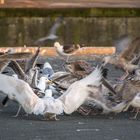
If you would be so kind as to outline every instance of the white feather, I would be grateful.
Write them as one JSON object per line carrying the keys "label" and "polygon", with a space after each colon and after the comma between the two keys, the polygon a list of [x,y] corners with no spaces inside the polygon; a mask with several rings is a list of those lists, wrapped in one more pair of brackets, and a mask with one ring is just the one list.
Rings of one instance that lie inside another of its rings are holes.
{"label": "white feather", "polygon": [[38,88],[42,91],[44,92],[46,88],[46,77],[40,77],[39,82],[37,86],[37,88]]}
{"label": "white feather", "polygon": [[2,74],[0,74],[0,91],[5,94],[8,95],[9,98],[12,99],[16,100],[22,106],[26,113],[31,114],[31,113],[38,114],[43,114],[47,112],[52,113],[61,114],[63,112],[63,108],[62,103],[60,100],[56,100],[53,98],[49,98],[41,99],[35,94],[31,88],[28,83],[24,82],[23,80],[17,79],[16,79],[13,77]]}
{"label": "white feather", "polygon": [[25,111],[26,112],[30,114],[31,113],[32,113],[34,106],[38,98],[34,93],[30,87],[28,83],[24,82],[23,80],[17,79],[13,77],[2,74],[0,74],[0,91],[5,94],[8,95],[9,98],[13,100],[15,100],[21,104]]}
{"label": "white feather", "polygon": [[[57,52],[60,56],[71,56],[72,55],[72,53],[65,53],[63,48],[64,46],[61,45],[61,46],[59,42],[56,42],[54,43],[54,46]],[[73,54],[74,54],[74,53]]]}
{"label": "white feather", "polygon": [[52,90],[50,89],[46,89],[45,92],[45,97],[44,98],[52,97]]}
{"label": "white feather", "polygon": [[43,66],[43,69],[48,68],[52,69],[52,66],[49,64],[51,63],[45,62]]}
{"label": "white feather", "polygon": [[102,76],[100,68],[96,67],[94,71],[90,74],[81,80],[79,82],[84,85],[90,85],[99,86],[101,83]]}
{"label": "white feather", "polygon": [[[63,111],[68,114],[72,113],[74,111],[82,104],[83,104],[89,94],[88,90],[89,90],[88,84],[92,84],[93,86],[97,86],[100,84],[101,78],[102,78],[100,69],[97,69],[90,74],[90,75],[83,79],[72,84],[64,94],[60,98],[56,99],[50,97],[42,99],[41,99],[36,95],[34,93],[29,84],[20,79],[16,79],[13,77],[1,74],[0,75],[0,91],[8,95],[8,97],[17,101],[23,108],[28,114],[34,113],[35,114],[44,114],[48,112],[49,113],[61,114]],[[92,80],[93,81],[88,81],[88,80]]]}
{"label": "white feather", "polygon": [[38,98],[38,100],[34,108],[33,109],[33,113],[37,115],[40,114],[42,115],[47,113],[62,114],[63,112],[63,105],[61,101],[53,98],[54,97],[51,98],[50,97],[42,99]]}
{"label": "white feather", "polygon": [[87,97],[88,97],[89,93],[89,87],[86,85],[92,84],[94,86],[99,86],[101,81],[102,76],[101,73],[100,69],[96,68],[91,74],[81,80],[74,82],[62,96],[58,98],[63,102],[64,108],[64,112],[68,114],[70,114],[74,111],[77,110],[78,107],[83,104]]}

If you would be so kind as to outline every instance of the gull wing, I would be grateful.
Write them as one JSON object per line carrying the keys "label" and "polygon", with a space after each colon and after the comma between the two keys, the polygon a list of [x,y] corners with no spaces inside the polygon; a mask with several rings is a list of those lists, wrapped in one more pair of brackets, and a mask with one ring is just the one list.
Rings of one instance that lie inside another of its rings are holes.
{"label": "gull wing", "polygon": [[140,81],[138,80],[134,81],[136,80],[129,80],[127,81],[126,81],[122,84],[118,84],[116,88],[118,95],[116,96],[121,97],[119,98],[123,101],[132,101],[135,96],[140,90]]}
{"label": "gull wing", "polygon": [[35,42],[34,44],[37,45],[42,45],[46,44],[48,40],[52,40],[52,41],[57,39],[58,37],[56,34],[57,30],[60,26],[63,20],[63,18],[62,17],[58,17],[53,25],[50,30],[48,35],[44,37],[40,38],[36,41]]}
{"label": "gull wing", "polygon": [[25,68],[26,66],[25,73],[29,72],[30,69],[35,67],[37,60],[39,56],[40,51],[40,47],[38,47],[38,50],[37,48],[36,52],[29,61],[28,60],[26,64]]}
{"label": "gull wing", "polygon": [[54,35],[56,35],[57,30],[60,26],[63,20],[63,17],[58,17],[55,22],[51,28],[49,32],[48,37],[49,39],[49,36]]}
{"label": "gull wing", "polygon": [[18,75],[19,79],[23,79],[24,80],[26,76],[25,72],[23,70],[19,64],[17,64],[19,63],[13,60],[9,63],[9,65],[8,66],[12,68],[17,75]]}
{"label": "gull wing", "polygon": [[121,36],[117,39],[113,42],[115,43],[113,43],[116,48],[116,54],[121,55],[129,46],[132,40],[133,39],[129,36],[127,35],[123,35]]}
{"label": "gull wing", "polygon": [[0,60],[0,72],[1,74],[8,65],[10,61],[11,60]]}
{"label": "gull wing", "polygon": [[127,60],[127,61],[131,61],[132,64],[134,60],[135,63],[135,60],[139,59],[140,51],[140,37],[138,37],[133,40],[131,42],[127,48],[120,54],[120,58],[121,57]]}

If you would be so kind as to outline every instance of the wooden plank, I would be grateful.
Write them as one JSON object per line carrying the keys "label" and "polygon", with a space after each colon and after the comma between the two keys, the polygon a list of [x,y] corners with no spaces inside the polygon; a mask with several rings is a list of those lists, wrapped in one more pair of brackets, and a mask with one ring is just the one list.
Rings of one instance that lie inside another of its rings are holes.
{"label": "wooden plank", "polygon": [[140,0],[116,0],[118,1],[110,0],[60,0],[62,1],[54,0],[0,0],[0,17],[31,17],[36,16],[34,17],[58,16],[62,15],[65,16],[78,17],[76,16],[85,17],[90,17],[88,16],[94,17],[92,16],[101,17],[136,17],[140,16]]}
{"label": "wooden plank", "polygon": [[[80,56],[81,55],[107,55],[111,54],[110,55],[115,53],[115,51],[116,51],[114,47],[85,47],[83,48],[75,54],[78,55]],[[15,48],[9,47],[0,47],[0,52],[5,52],[9,50],[10,49],[14,49],[16,53],[17,52],[30,52],[34,54],[37,48],[35,47],[26,47],[28,48],[20,47],[13,47]],[[40,55],[45,56],[56,56],[57,54],[54,47],[41,47],[40,54]]]}
{"label": "wooden plank", "polygon": [[140,1],[138,0],[116,0],[118,1],[110,0],[60,0],[62,1],[54,0],[0,0],[0,7],[4,7],[9,8],[9,7],[16,8],[67,8],[77,8],[82,7],[87,8],[92,7],[104,8],[113,8],[111,7],[116,8],[139,8],[140,6]]}

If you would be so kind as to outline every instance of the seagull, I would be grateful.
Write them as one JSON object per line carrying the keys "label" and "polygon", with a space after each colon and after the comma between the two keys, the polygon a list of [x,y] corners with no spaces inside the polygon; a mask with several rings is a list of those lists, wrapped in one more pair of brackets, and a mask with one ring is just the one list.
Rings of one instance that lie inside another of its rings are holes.
{"label": "seagull", "polygon": [[123,106],[122,111],[127,111],[130,105],[131,106],[135,108],[139,108],[138,109],[136,113],[132,119],[136,119],[137,116],[140,108],[140,76],[139,69],[138,69],[134,72],[136,73],[132,76],[130,76],[121,83],[120,84],[116,84],[115,89],[117,93],[118,93],[116,97],[121,101],[119,102],[127,102],[124,104],[124,108]]}
{"label": "seagull", "polygon": [[63,57],[66,58],[64,57],[68,58],[66,60],[67,63],[70,55],[71,56],[75,54],[76,52],[80,50],[81,46],[79,44],[73,45],[75,44],[71,45],[60,45],[60,43],[59,42],[55,42],[54,45],[55,48],[57,53],[58,53],[58,55]]}
{"label": "seagull", "polygon": [[[94,91],[94,93],[90,94],[87,98],[86,102],[89,102],[93,104],[94,102],[94,105],[96,100],[96,104],[100,104],[100,106],[102,106],[104,110],[104,112],[107,112],[107,109],[109,113],[112,110],[110,109],[104,104],[108,102],[107,101],[104,95],[106,91],[109,97],[110,94],[111,96],[116,94],[116,93],[109,83],[102,77],[101,83],[102,82],[101,86],[97,87],[98,88],[93,87]],[[61,76],[56,78],[57,79],[53,78],[52,77],[52,82],[56,85],[55,87],[56,89],[61,91],[61,94],[63,94],[68,88],[71,84],[85,77],[90,73],[91,73],[91,66],[90,68],[90,72],[88,71],[89,72],[83,75],[85,76],[80,76],[80,77],[75,74],[73,76],[73,73],[72,73],[64,75]],[[84,113],[85,116],[87,113],[85,114],[84,112],[87,112],[87,109],[86,109],[82,107],[82,109],[80,106],[80,112],[81,110],[83,114]],[[85,66],[84,68],[86,69],[87,67],[86,63],[81,63]],[[81,70],[81,68],[79,69],[79,67],[75,69],[74,70]],[[117,107],[113,110],[116,111]],[[71,64],[75,64],[77,63],[73,63]],[[101,71],[102,73],[102,68]],[[102,74],[104,75],[103,72]],[[73,68],[72,71],[73,72]]]}
{"label": "seagull", "polygon": [[[45,62],[42,69],[35,69],[35,72],[33,77],[32,80],[31,85],[30,83],[31,87],[32,87],[36,89],[38,89],[42,92],[45,93],[45,91],[48,87],[49,89],[49,84],[51,83],[49,79],[51,75],[52,76],[54,73],[54,72],[52,68],[52,67],[49,62]],[[38,79],[39,77],[39,81]]]}
{"label": "seagull", "polygon": [[57,39],[58,37],[56,34],[56,33],[58,29],[61,25],[63,21],[63,17],[58,17],[53,25],[50,30],[48,35],[39,39],[33,44],[41,46],[39,45],[45,45],[49,40],[53,41]]}
{"label": "seagull", "polygon": [[[4,73],[4,71],[6,68],[7,67],[11,67],[12,72],[14,72],[14,74],[12,76],[17,79],[18,79],[18,76],[22,76],[19,78],[23,78],[23,79],[25,78],[25,74],[21,68],[16,61],[17,59],[19,60],[28,59],[26,58],[31,56],[31,54],[29,53],[16,53],[12,52],[14,53],[6,53],[2,55],[1,54],[0,63],[0,73]],[[2,104],[3,105],[5,105],[9,99],[9,97],[7,96],[3,99]],[[15,116],[14,117],[18,116],[19,112],[21,108],[21,106],[19,106],[19,108]]]}
{"label": "seagull", "polygon": [[129,74],[130,73],[137,69],[138,67],[139,69],[139,67],[136,62],[137,61],[140,59],[140,38],[138,37],[132,40],[128,35],[123,35],[120,39],[116,41],[115,46],[116,44],[116,55],[111,56],[107,56],[103,58],[103,66],[104,66],[108,63],[113,64],[119,68],[120,68],[126,72],[126,75],[121,79],[125,79]]}
{"label": "seagull", "polygon": [[[79,79],[83,78],[90,73],[95,69],[95,67],[91,67],[91,66],[88,62],[81,60],[77,60],[79,61],[75,61],[67,63],[66,62],[66,66],[71,73],[73,74]],[[103,79],[102,77],[102,84],[108,88],[111,92],[112,94],[116,94],[116,93],[112,87],[109,83],[106,78],[107,78],[108,70],[109,69],[105,68],[101,67]]]}
{"label": "seagull", "polygon": [[66,114],[70,114],[76,110],[77,110],[78,107],[83,104],[87,97],[90,93],[90,90],[94,90],[90,88],[92,87],[96,87],[100,86],[102,76],[101,72],[99,68],[96,68],[93,72],[84,78],[80,80],[73,83],[66,91],[63,95],[56,99],[52,98],[54,97],[49,97],[44,99],[40,98],[34,93],[32,89],[27,82],[24,81],[7,75],[1,74],[0,75],[0,91],[7,95],[8,95],[9,98],[15,100],[22,106],[26,113],[31,114],[39,115],[40,114],[44,116],[48,121],[48,119],[52,120],[56,120],[56,115],[62,114],[64,111]]}

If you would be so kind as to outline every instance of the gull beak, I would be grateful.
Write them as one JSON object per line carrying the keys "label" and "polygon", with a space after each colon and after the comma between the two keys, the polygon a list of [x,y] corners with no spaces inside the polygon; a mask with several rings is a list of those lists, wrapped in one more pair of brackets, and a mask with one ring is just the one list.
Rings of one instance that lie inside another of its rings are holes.
{"label": "gull beak", "polygon": [[53,84],[53,81],[49,80],[48,80],[45,82],[49,85]]}

